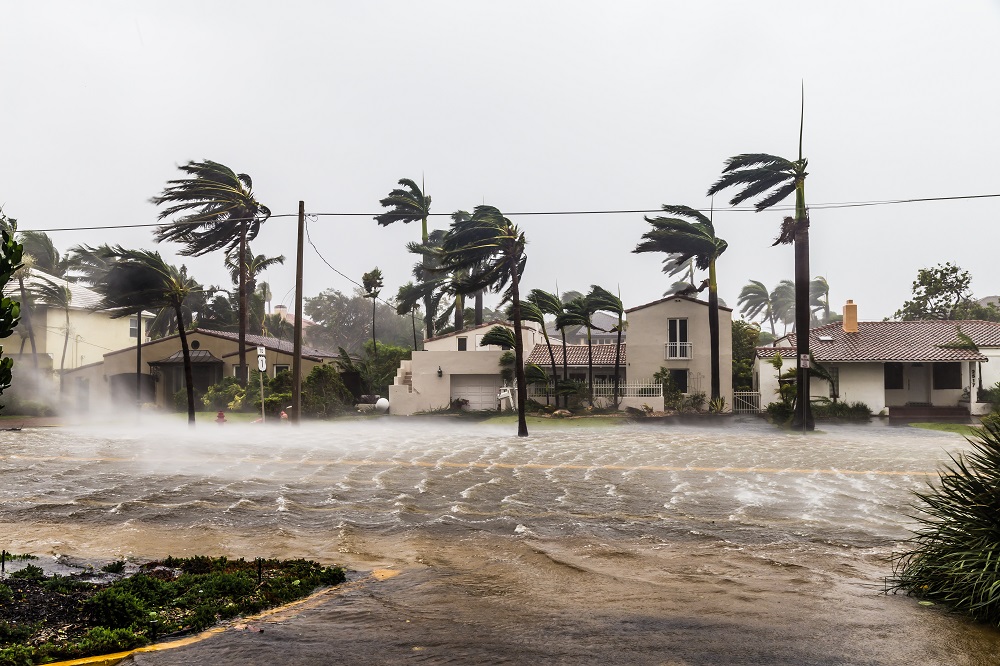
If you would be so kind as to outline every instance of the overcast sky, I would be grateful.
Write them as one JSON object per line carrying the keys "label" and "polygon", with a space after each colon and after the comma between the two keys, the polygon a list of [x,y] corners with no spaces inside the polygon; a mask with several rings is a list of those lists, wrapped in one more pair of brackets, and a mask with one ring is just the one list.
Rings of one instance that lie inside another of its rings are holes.
{"label": "overcast sky", "polygon": [[[58,248],[106,242],[158,249],[171,258],[179,246],[154,244],[150,228],[81,231],[84,226],[153,224],[158,210],[149,202],[188,160],[213,159],[252,176],[257,197],[276,214],[295,214],[300,198],[309,213],[367,213],[352,217],[321,216],[308,223],[312,239],[331,266],[356,280],[376,265],[385,273],[387,297],[406,281],[415,258],[404,245],[420,238],[419,224],[377,226],[378,201],[404,177],[424,182],[436,214],[488,203],[506,212],[656,209],[664,203],[708,207],[705,192],[729,156],[750,151],[797,157],[800,82],[805,81],[805,154],[810,163],[805,195],[811,207],[812,274],[828,278],[834,310],[853,297],[862,320],[889,317],[908,296],[918,269],[951,260],[971,272],[977,297],[1000,293],[1000,263],[997,246],[999,198],[828,209],[819,204],[998,194],[1000,79],[997,75],[1000,4],[997,0],[841,2],[481,2],[45,1],[4,3],[0,9],[0,206],[26,230],[74,229],[50,233]],[[586,291],[592,283],[620,292],[627,308],[656,300],[673,280],[660,273],[661,256],[630,254],[648,226],[641,214],[512,217],[530,241],[524,287]],[[792,247],[771,247],[783,212],[738,212],[716,199],[716,229],[730,246],[718,265],[720,296],[734,307],[741,287],[753,278],[771,287],[793,274]],[[286,266],[267,272],[277,302],[293,302],[295,218],[276,217],[266,223],[253,251],[287,256]],[[354,289],[306,246],[305,293]],[[221,257],[179,258],[203,284],[228,281]],[[446,228],[445,216],[432,218],[432,228]]]}

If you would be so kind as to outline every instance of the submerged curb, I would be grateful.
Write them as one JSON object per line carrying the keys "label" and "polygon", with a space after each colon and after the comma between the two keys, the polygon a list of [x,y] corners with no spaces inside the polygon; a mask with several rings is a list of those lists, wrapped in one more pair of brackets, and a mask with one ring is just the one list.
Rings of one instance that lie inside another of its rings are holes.
{"label": "submerged curb", "polygon": [[303,611],[315,608],[328,597],[337,596],[342,593],[352,591],[370,583],[384,581],[399,575],[400,571],[389,569],[375,569],[365,576],[353,581],[346,582],[334,587],[323,588],[302,599],[249,616],[229,621],[222,626],[213,627],[194,635],[169,641],[153,644],[127,651],[48,663],[47,666],[114,666],[133,654],[169,650],[194,644],[230,630],[244,630],[246,623],[277,616],[282,620],[294,617]]}

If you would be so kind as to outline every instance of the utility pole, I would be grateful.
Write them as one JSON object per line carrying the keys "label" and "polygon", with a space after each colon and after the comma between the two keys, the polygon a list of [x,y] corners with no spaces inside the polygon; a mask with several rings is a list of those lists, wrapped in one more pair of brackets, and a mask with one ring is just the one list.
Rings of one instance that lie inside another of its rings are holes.
{"label": "utility pole", "polygon": [[289,416],[292,424],[299,425],[301,412],[301,365],[302,343],[302,331],[303,275],[304,233],[305,220],[304,202],[299,200],[298,216],[295,292],[295,313],[293,341],[293,362],[292,373],[293,377],[292,396],[292,411]]}

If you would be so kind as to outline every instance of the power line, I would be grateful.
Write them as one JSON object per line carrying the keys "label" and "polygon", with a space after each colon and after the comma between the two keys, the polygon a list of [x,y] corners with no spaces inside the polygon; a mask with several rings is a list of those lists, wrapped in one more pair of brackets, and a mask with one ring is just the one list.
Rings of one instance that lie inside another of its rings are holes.
{"label": "power line", "polygon": [[[1000,193],[985,194],[929,197],[883,200],[841,202],[809,204],[809,210],[822,210],[933,202],[1000,198]],[[621,209],[505,212],[505,216],[568,216],[646,214],[663,212],[661,208],[653,209]],[[187,222],[105,225],[98,225],[82,227],[67,227],[36,229],[21,229],[21,231],[44,232],[80,231],[158,227],[167,224],[203,224],[199,222]],[[312,218],[327,217],[376,217],[386,213],[335,212],[309,213]],[[725,208],[716,208],[713,212],[757,212],[753,206],[736,206]],[[775,205],[767,210],[774,211],[783,211],[794,210],[794,205]],[[297,217],[297,213],[291,214],[272,214],[270,218]],[[453,213],[428,213],[429,217],[450,217]],[[230,218],[230,221],[251,220],[260,218]],[[702,208],[699,212],[709,212],[710,208]]]}

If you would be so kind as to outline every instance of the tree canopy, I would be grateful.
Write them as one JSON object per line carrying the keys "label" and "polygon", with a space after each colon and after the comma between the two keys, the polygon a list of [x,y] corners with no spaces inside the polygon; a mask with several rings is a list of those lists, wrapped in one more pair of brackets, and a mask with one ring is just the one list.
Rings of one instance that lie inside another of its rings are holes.
{"label": "tree canopy", "polygon": [[894,318],[900,320],[950,320],[979,319],[991,321],[1000,321],[1000,309],[991,304],[985,305],[978,303],[972,295],[971,284],[972,278],[969,272],[949,262],[929,268],[918,269],[917,279],[912,282],[912,298],[904,302],[903,306],[895,312]]}

